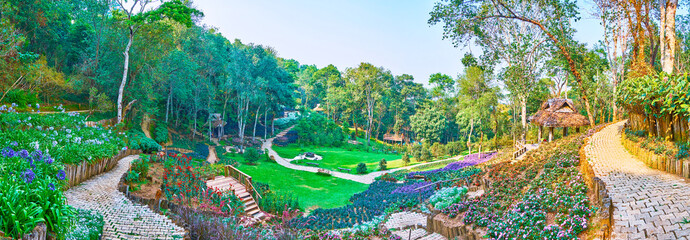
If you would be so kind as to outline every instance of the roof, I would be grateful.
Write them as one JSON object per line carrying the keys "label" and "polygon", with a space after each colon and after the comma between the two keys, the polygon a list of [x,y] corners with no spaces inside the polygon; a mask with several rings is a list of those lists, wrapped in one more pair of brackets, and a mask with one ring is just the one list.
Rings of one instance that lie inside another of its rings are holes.
{"label": "roof", "polygon": [[534,124],[546,127],[576,127],[588,125],[590,124],[586,117],[578,113],[578,112],[574,105],[572,100],[568,99],[553,98],[544,102],[536,114],[530,117],[530,121]]}
{"label": "roof", "polygon": [[317,111],[322,112],[326,110],[322,108],[321,105],[322,104],[317,104],[317,105],[313,110],[313,111]]}
{"label": "roof", "polygon": [[403,142],[405,137],[404,134],[396,134],[392,133],[392,134],[387,133],[385,134],[383,139],[387,141]]}

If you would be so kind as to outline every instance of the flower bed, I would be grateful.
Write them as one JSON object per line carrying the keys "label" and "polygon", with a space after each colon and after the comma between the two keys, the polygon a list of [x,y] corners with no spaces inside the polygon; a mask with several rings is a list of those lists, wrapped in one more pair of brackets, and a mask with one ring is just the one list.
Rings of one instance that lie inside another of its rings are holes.
{"label": "flower bed", "polygon": [[489,180],[483,195],[479,197],[459,202],[441,210],[450,217],[460,219],[467,225],[485,229],[489,238],[496,239],[571,239],[576,238],[588,227],[589,219],[594,212],[587,196],[587,187],[579,171],[579,158],[578,151],[583,143],[584,135],[579,135],[560,140],[556,142],[542,145],[539,149],[529,152],[523,160],[514,164],[503,163],[487,167],[488,172],[482,177]]}
{"label": "flower bed", "polygon": [[439,174],[439,173],[446,172],[450,170],[459,170],[466,167],[476,165],[490,160],[496,155],[496,151],[491,153],[472,154],[464,157],[463,160],[451,163],[447,165],[443,168],[425,171],[411,172],[407,174],[407,178],[413,178],[416,176],[423,176],[427,177]]}

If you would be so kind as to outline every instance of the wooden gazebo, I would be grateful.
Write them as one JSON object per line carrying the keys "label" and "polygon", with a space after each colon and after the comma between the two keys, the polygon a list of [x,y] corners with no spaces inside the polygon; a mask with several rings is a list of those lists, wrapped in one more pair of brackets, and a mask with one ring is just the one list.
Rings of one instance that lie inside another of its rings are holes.
{"label": "wooden gazebo", "polygon": [[530,117],[530,122],[538,126],[539,126],[538,138],[540,142],[543,134],[543,128],[546,127],[549,129],[549,135],[548,140],[550,143],[553,139],[553,132],[554,128],[563,128],[563,136],[567,136],[568,132],[568,127],[575,127],[578,133],[581,126],[589,125],[589,122],[585,116],[579,114],[573,103],[573,101],[569,99],[553,98],[544,102],[536,114]]}

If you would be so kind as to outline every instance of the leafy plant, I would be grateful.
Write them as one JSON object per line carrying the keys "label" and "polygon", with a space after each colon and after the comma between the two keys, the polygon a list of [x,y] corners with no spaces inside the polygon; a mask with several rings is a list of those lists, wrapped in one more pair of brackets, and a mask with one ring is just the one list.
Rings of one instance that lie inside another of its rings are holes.
{"label": "leafy plant", "polygon": [[258,150],[254,148],[250,147],[246,148],[243,156],[246,162],[247,162],[250,164],[254,164],[259,160],[260,156]]}
{"label": "leafy plant", "polygon": [[379,168],[382,172],[383,171],[387,169],[387,161],[385,159],[381,159],[379,162]]}
{"label": "leafy plant", "polygon": [[365,163],[359,163],[356,168],[356,172],[359,174],[365,174],[367,172],[367,168]]}
{"label": "leafy plant", "polygon": [[67,240],[97,240],[101,239],[103,228],[105,223],[102,215],[101,215],[94,211],[85,210],[77,209],[73,218],[73,223],[72,227],[66,237]]}

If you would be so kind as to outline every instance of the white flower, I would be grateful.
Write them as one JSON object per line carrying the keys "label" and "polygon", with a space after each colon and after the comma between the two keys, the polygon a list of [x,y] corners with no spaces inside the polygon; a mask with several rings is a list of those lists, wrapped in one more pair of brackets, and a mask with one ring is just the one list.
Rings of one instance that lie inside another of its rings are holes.
{"label": "white flower", "polygon": [[41,149],[39,148],[39,144],[36,140],[36,142],[33,142],[29,145],[31,146],[36,150],[37,150]]}

